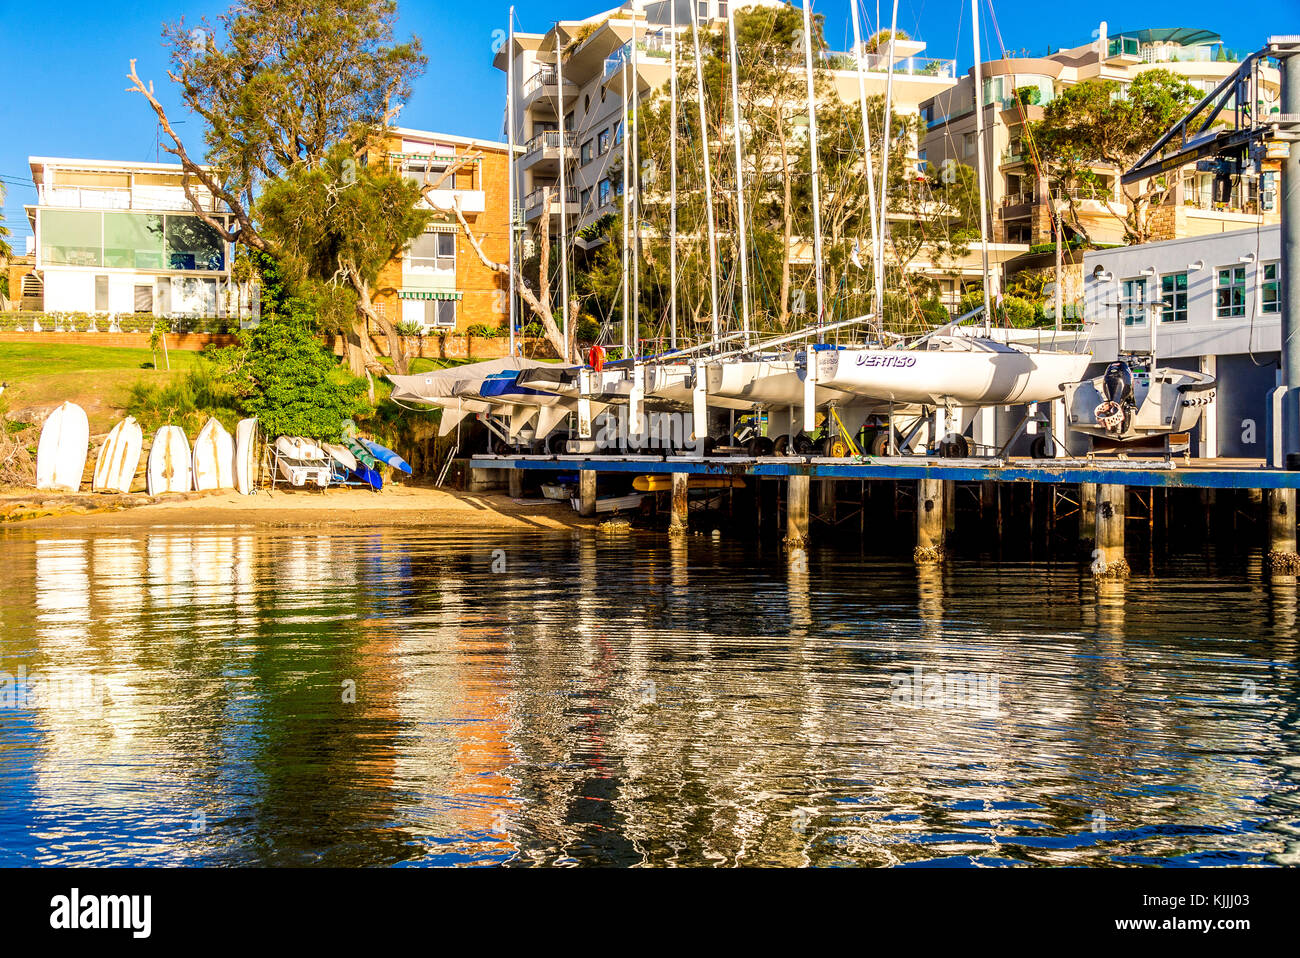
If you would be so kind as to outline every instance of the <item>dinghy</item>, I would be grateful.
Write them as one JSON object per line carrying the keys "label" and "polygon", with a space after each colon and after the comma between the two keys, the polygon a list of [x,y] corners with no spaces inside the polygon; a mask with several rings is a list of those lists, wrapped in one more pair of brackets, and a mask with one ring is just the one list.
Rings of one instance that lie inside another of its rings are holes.
{"label": "dinghy", "polygon": [[103,492],[129,493],[140,461],[143,441],[142,431],[133,417],[127,417],[111,430],[97,457],[92,485],[92,491]]}
{"label": "dinghy", "polygon": [[234,466],[235,487],[244,496],[252,493],[256,477],[256,450],[257,418],[242,419],[236,426]]}
{"label": "dinghy", "polygon": [[323,488],[329,485],[333,470],[331,459],[321,447],[311,440],[301,437],[279,436],[275,442],[277,469],[284,480],[294,487],[313,485]]}
{"label": "dinghy", "polygon": [[228,431],[214,418],[210,418],[200,431],[194,442],[192,464],[195,491],[204,491],[235,488],[234,463],[234,440]]}
{"label": "dinghy", "polygon": [[155,435],[151,447],[147,464],[147,489],[150,495],[190,491],[192,483],[191,454],[190,446],[183,430],[179,426],[169,425],[160,428]]}
{"label": "dinghy", "polygon": [[83,409],[74,403],[64,402],[47,419],[43,427],[38,445],[37,466],[37,489],[75,492],[79,490],[88,454],[89,434],[88,420]]}

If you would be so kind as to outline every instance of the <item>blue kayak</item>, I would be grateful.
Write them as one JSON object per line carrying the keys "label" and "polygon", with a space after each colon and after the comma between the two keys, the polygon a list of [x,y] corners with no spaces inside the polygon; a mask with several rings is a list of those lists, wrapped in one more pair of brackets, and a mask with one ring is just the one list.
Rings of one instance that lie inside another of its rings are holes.
{"label": "blue kayak", "polygon": [[407,462],[391,450],[379,444],[367,439],[360,439],[361,443],[369,450],[374,457],[392,467],[408,474],[412,474],[412,468]]}
{"label": "blue kayak", "polygon": [[382,478],[378,472],[358,461],[356,468],[352,471],[352,475],[357,479],[370,485],[373,490],[378,491],[382,488],[383,483]]}

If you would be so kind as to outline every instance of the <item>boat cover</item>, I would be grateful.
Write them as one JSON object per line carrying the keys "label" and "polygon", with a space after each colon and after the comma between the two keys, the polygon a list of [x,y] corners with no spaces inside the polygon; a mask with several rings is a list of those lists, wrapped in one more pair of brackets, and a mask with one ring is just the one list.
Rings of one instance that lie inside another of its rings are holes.
{"label": "boat cover", "polygon": [[507,357],[499,359],[450,367],[446,369],[406,375],[391,375],[387,377],[393,384],[392,398],[397,401],[421,403],[454,397],[457,384],[505,372],[529,369],[551,364],[525,358]]}

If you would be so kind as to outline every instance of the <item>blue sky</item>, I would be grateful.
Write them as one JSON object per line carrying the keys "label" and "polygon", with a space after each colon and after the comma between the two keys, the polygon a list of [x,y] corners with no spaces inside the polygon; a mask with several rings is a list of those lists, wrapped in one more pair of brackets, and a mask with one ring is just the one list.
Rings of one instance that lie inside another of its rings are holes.
{"label": "blue sky", "polygon": [[[127,61],[135,57],[141,77],[151,79],[174,120],[186,119],[165,75],[166,57],[160,41],[161,25],[185,15],[187,22],[220,14],[230,3],[141,0],[125,5],[86,0],[57,0],[57,16],[32,19],[32,6],[12,0],[0,0],[0,53],[7,68],[6,94],[0,98],[0,175],[8,190],[3,213],[21,252],[23,236],[30,232],[21,206],[35,198],[26,157],[37,155],[143,160],[156,158],[157,127],[151,111],[140,96],[125,93]],[[505,78],[491,66],[493,32],[506,27],[508,3],[455,0],[399,0],[403,29],[422,38],[430,66],[400,119],[402,125],[479,137],[500,137]],[[1037,53],[1087,42],[1104,18],[1112,31],[1159,26],[1199,26],[1219,32],[1231,49],[1257,50],[1269,34],[1300,33],[1300,0],[1261,0],[1232,4],[1202,0],[1142,0],[1124,3],[1054,3],[1041,0],[994,0],[993,9],[1007,51]],[[971,63],[969,0],[899,0],[899,27],[928,43],[927,56],[956,58],[962,71]],[[517,29],[541,33],[560,14],[566,18],[592,15],[613,5],[609,0],[520,0],[516,4]],[[849,46],[849,0],[824,0],[813,8],[826,16],[829,42],[840,50]],[[999,50],[987,13],[989,0],[983,0],[985,51]],[[198,144],[202,132],[193,119],[177,128],[188,143]],[[867,18],[876,18],[876,0],[863,0]],[[881,2],[881,18],[888,21],[889,5]]]}

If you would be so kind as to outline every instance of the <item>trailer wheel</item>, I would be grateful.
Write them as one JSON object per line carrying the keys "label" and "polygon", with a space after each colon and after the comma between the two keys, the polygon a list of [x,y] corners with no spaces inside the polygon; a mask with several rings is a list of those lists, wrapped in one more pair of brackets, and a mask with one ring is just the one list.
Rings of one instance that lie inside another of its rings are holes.
{"label": "trailer wheel", "polygon": [[773,445],[773,450],[772,454],[776,456],[785,456],[789,455],[790,439],[789,435],[781,435],[775,441]]}
{"label": "trailer wheel", "polygon": [[969,456],[970,452],[969,442],[964,435],[953,433],[944,438],[940,444],[939,453],[942,458],[964,458]]}
{"label": "trailer wheel", "polygon": [[793,438],[793,447],[796,454],[801,455],[813,454],[816,444],[805,432],[800,432]]}
{"label": "trailer wheel", "polygon": [[1034,438],[1030,445],[1030,456],[1034,459],[1044,459],[1049,458],[1047,442],[1046,436],[1040,434]]}
{"label": "trailer wheel", "polygon": [[774,454],[775,445],[772,439],[764,436],[756,436],[751,438],[746,445],[749,455],[753,457],[761,457],[770,456]]}
{"label": "trailer wheel", "polygon": [[849,455],[849,446],[847,441],[842,437],[837,436],[825,441],[826,453],[830,458],[847,458]]}

